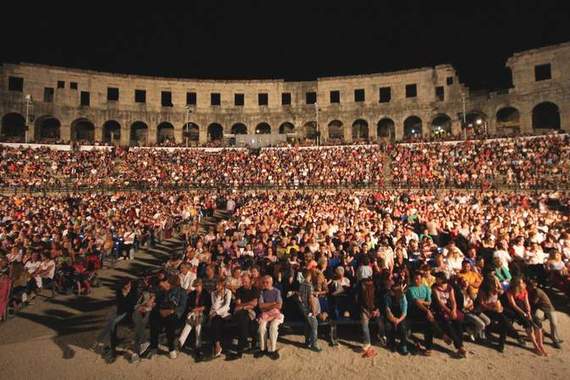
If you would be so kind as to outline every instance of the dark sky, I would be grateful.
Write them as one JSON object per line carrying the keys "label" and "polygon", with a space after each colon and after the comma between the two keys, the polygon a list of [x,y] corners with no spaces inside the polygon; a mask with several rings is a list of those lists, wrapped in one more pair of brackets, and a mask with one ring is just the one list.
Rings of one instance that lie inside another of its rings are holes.
{"label": "dark sky", "polygon": [[509,84],[508,74],[504,67],[505,60],[514,52],[570,40],[570,1],[455,1],[451,7],[440,1],[380,0],[366,2],[350,1],[305,1],[301,3],[271,0],[257,1],[187,1],[185,8],[167,8],[170,2],[163,1],[160,8],[146,7],[139,1],[136,10],[125,11],[117,8],[121,1],[115,0],[114,6],[96,2],[75,2],[73,12],[64,12],[58,9],[41,9],[34,3],[26,3],[27,8],[3,13],[0,23],[0,62],[29,62],[135,74],[219,79],[280,78],[291,80],[310,80],[323,76],[383,72],[451,62],[458,70],[462,81],[472,88],[499,88]]}

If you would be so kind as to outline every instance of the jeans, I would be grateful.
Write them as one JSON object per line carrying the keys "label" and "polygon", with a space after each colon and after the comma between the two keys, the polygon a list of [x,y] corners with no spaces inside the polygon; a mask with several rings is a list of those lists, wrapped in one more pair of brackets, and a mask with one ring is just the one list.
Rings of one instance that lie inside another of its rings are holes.
{"label": "jeans", "polygon": [[316,316],[308,316],[305,325],[304,330],[305,340],[305,344],[310,347],[314,346],[318,346],[318,322]]}
{"label": "jeans", "polygon": [[270,321],[262,320],[259,322],[259,326],[258,330],[259,334],[259,342],[260,350],[263,351],[265,350],[266,342],[266,336],[267,330],[269,330],[267,344],[267,352],[274,352],[276,349],[277,340],[278,336],[278,330],[279,326],[282,322],[282,319],[275,319]]}
{"label": "jeans", "polygon": [[506,339],[507,332],[509,328],[509,323],[503,313],[499,313],[495,311],[487,310],[486,309],[485,314],[492,321],[496,322],[498,326],[499,331],[499,346],[503,347],[505,343]]}
{"label": "jeans", "polygon": [[158,310],[152,310],[150,317],[150,348],[157,349],[158,345],[160,331],[164,326],[166,333],[169,351],[175,351],[175,331],[178,319],[175,313],[169,315],[165,317],[161,316]]}
{"label": "jeans", "polygon": [[112,312],[112,313],[105,327],[102,331],[97,338],[97,342],[103,343],[105,344],[110,343],[111,348],[114,352],[117,344],[117,338],[116,334],[117,330],[117,326],[127,315],[127,313],[117,314],[116,310]]}
{"label": "jeans", "polygon": [[239,310],[233,314],[232,319],[237,322],[238,336],[239,338],[238,349],[240,352],[246,350],[248,343],[248,339],[250,335],[250,324],[252,321],[250,318],[249,312],[246,310]]}
{"label": "jeans", "polygon": [[361,312],[361,324],[363,336],[363,342],[364,346],[369,346],[371,343],[370,332],[369,325],[370,321],[374,321],[378,328],[378,334],[381,336],[385,336],[385,332],[384,325],[383,321],[381,317],[377,317],[372,319],[369,318],[367,314]]}
{"label": "jeans", "polygon": [[397,326],[393,323],[389,321],[386,321],[386,332],[388,339],[388,347],[396,347],[396,338],[400,339],[400,347],[407,347],[408,339],[408,327],[407,322],[408,321],[404,320],[397,325]]}
{"label": "jeans", "polygon": [[463,347],[463,328],[462,321],[458,320],[454,320],[443,318],[445,317],[440,316],[437,320],[440,327],[443,331],[453,342],[455,348],[458,349]]}
{"label": "jeans", "polygon": [[485,328],[489,325],[491,321],[489,317],[482,313],[465,313],[464,316],[465,323],[470,325],[474,327],[475,331],[475,335],[480,338],[481,338]]}
{"label": "jeans", "polygon": [[[546,311],[542,310],[545,318],[549,320],[551,333],[552,341],[555,342],[560,342],[560,338],[558,332],[558,323],[556,315],[554,310],[550,311]],[[538,318],[537,314],[535,309],[535,319]]]}
{"label": "jeans", "polygon": [[142,314],[136,310],[133,314],[133,320],[135,333],[134,342],[134,350],[136,354],[141,354],[141,344],[145,341],[146,335],[146,327],[148,323],[150,316],[149,312]]}

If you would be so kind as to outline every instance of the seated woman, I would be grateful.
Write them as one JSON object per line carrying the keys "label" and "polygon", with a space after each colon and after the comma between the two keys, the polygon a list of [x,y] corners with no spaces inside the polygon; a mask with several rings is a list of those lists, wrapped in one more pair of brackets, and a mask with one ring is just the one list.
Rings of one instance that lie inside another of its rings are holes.
{"label": "seated woman", "polygon": [[225,322],[230,316],[230,305],[232,297],[232,294],[230,290],[226,288],[226,284],[225,280],[221,279],[216,282],[215,290],[211,294],[211,306],[209,314],[209,322],[211,325],[212,340],[214,344],[213,354],[213,358],[216,358],[220,356],[222,352],[222,348],[221,344],[222,338],[223,326]]}
{"label": "seated woman", "polygon": [[546,270],[548,274],[549,283],[553,286],[560,290],[564,291],[566,294],[570,294],[570,275],[568,269],[566,265],[562,259],[562,254],[557,250],[551,253],[548,260],[546,264]]}
{"label": "seated woman", "polygon": [[463,326],[462,321],[463,315],[458,309],[454,291],[447,279],[445,273],[441,272],[435,274],[436,282],[432,289],[434,302],[435,318],[439,326],[444,332],[444,339],[449,345],[452,341],[457,350],[457,354],[461,357],[466,357],[467,353],[463,346]]}
{"label": "seated woman", "polygon": [[524,327],[530,340],[532,341],[536,354],[539,355],[547,356],[547,354],[543,344],[543,339],[542,326],[540,320],[534,316],[530,306],[526,284],[520,276],[511,281],[511,287],[507,293],[508,307],[506,311],[510,318]]}
{"label": "seated woman", "polygon": [[179,346],[183,348],[193,328],[195,332],[195,340],[196,356],[199,360],[202,354],[200,350],[201,348],[201,337],[202,327],[206,322],[210,307],[211,297],[209,293],[203,289],[203,287],[201,279],[194,279],[192,286],[194,290],[188,294],[187,309],[188,313],[185,325],[179,337]]}
{"label": "seated woman", "polygon": [[464,314],[464,324],[470,338],[473,342],[477,339],[485,339],[485,329],[490,323],[490,319],[476,307],[470,292],[468,283],[463,277],[456,277],[456,286],[454,287],[458,308]]}
{"label": "seated woman", "polygon": [[503,352],[506,339],[507,330],[509,326],[506,318],[503,312],[503,307],[500,300],[500,297],[503,292],[500,284],[497,278],[492,275],[487,275],[484,279],[480,290],[478,294],[477,305],[481,312],[493,322],[497,323],[499,335],[499,340],[497,348],[498,352]]}
{"label": "seated woman", "polygon": [[496,278],[497,278],[501,285],[504,290],[508,290],[512,276],[508,267],[503,265],[503,263],[499,257],[494,257],[494,269],[495,267],[494,274]]}

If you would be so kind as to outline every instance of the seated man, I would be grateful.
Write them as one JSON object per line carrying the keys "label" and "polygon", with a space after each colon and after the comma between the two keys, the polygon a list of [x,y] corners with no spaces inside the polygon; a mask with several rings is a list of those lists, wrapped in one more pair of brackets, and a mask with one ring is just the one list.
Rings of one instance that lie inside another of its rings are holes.
{"label": "seated man", "polygon": [[321,313],[320,303],[314,293],[314,289],[312,283],[312,270],[306,269],[302,273],[303,277],[303,281],[300,285],[299,292],[300,301],[304,310],[307,322],[305,326],[305,345],[313,351],[318,352],[322,351],[318,344],[318,322],[317,318]]}
{"label": "seated man", "polygon": [[407,289],[407,298],[409,305],[409,318],[414,321],[420,324],[423,329],[424,337],[424,349],[423,354],[427,356],[431,354],[433,343],[433,339],[434,331],[436,328],[435,316],[431,310],[431,305],[432,301],[431,296],[431,289],[427,286],[423,284],[423,277],[421,272],[415,272],[412,278],[413,284]]}
{"label": "seated man", "polygon": [[248,345],[248,340],[251,322],[255,320],[256,314],[255,309],[258,305],[259,291],[255,288],[253,288],[250,275],[248,273],[244,273],[241,277],[241,286],[236,291],[234,312],[232,318],[237,324],[239,339],[237,354],[231,359],[236,359],[241,358]]}
{"label": "seated man", "polygon": [[[259,343],[260,351],[254,355],[257,359],[266,353],[271,359],[276,360],[279,358],[279,354],[276,350],[276,346],[278,334],[278,327],[284,321],[284,317],[281,312],[282,304],[282,298],[279,290],[273,287],[273,280],[271,276],[265,275],[262,280],[262,289],[259,298],[258,303],[261,313],[258,318],[259,326],[258,332],[259,334]],[[266,334],[269,326],[269,336],[266,345]],[[267,345],[267,352],[265,350]]]}
{"label": "seated man", "polygon": [[202,326],[206,323],[211,301],[211,297],[209,293],[203,289],[203,285],[201,279],[195,279],[191,285],[194,290],[188,295],[187,309],[188,313],[185,325],[179,337],[179,346],[182,348],[185,344],[188,337],[193,328],[195,332],[195,339],[196,357],[198,360],[202,358],[201,345],[201,338]]}
{"label": "seated man", "polygon": [[406,319],[408,306],[406,298],[403,291],[403,286],[397,282],[391,283],[390,292],[384,297],[385,305],[386,327],[388,339],[388,345],[392,351],[396,351],[396,336],[397,334],[400,341],[399,352],[403,355],[408,355],[407,339],[408,333],[408,328]]}
{"label": "seated man", "polygon": [[378,328],[378,333],[381,343],[383,343],[385,334],[383,322],[380,311],[381,302],[380,297],[375,287],[372,277],[368,277],[363,279],[360,285],[360,290],[358,294],[358,303],[360,307],[361,315],[361,324],[363,336],[363,357],[372,357],[376,355],[376,351],[371,346],[369,323],[374,320]]}
{"label": "seated man", "polygon": [[187,294],[180,286],[179,281],[179,276],[171,276],[161,279],[159,283],[159,288],[156,294],[156,303],[149,316],[150,330],[150,346],[142,355],[145,359],[149,359],[158,351],[159,333],[165,327],[168,344],[170,358],[174,360],[177,356],[177,352],[175,342],[175,331],[180,318],[183,314],[186,308]]}

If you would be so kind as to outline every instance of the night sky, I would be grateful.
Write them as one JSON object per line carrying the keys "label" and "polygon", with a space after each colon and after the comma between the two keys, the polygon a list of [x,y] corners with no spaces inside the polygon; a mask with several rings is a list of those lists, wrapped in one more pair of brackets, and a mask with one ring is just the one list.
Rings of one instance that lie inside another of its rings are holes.
{"label": "night sky", "polygon": [[280,78],[290,80],[312,80],[318,77],[383,72],[446,63],[452,63],[459,72],[461,80],[474,89],[484,88],[493,89],[509,86],[509,76],[504,66],[506,59],[514,52],[570,40],[570,1],[456,1],[451,8],[440,1],[336,1],[295,3],[291,1],[188,1],[184,8],[167,8],[168,2],[157,4],[158,9],[145,7],[141,1],[135,10],[125,11],[117,9],[118,0],[113,6],[102,3],[76,2],[73,12],[65,12],[60,9],[41,9],[33,3],[26,4],[26,8],[4,13],[0,22],[0,62],[29,62],[123,73],[176,77],[226,79]]}

